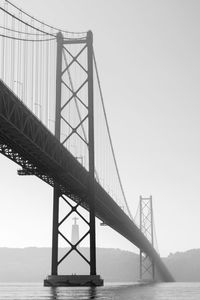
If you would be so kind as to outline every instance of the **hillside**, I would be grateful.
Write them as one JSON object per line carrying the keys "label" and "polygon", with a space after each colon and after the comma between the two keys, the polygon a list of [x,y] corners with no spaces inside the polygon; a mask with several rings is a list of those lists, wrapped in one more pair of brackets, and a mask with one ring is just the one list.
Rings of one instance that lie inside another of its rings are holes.
{"label": "hillside", "polygon": [[[51,252],[51,248],[42,248],[31,247],[23,249],[13,248],[0,248],[0,282],[42,282],[45,277],[50,274]],[[139,256],[131,252],[117,249],[97,248],[97,273],[101,275],[104,280],[108,282],[133,282],[138,280],[139,276]],[[178,252],[174,254],[170,254],[168,257],[163,259],[165,263],[177,281],[200,281],[200,249],[196,249],[185,252]],[[74,253],[65,262],[59,270],[59,274],[70,274],[74,273],[79,274],[87,274],[89,270],[87,263],[81,259],[81,258],[78,254]],[[87,256],[89,252],[88,248],[81,248],[82,253]],[[60,255],[62,256],[66,253],[67,249],[60,249]]]}
{"label": "hillside", "polygon": [[173,275],[176,281],[191,282],[199,282],[200,280],[200,249],[193,249],[185,252],[176,252],[175,254],[171,254],[166,258],[164,258],[164,261],[168,268],[171,272]]}
{"label": "hillside", "polygon": [[[51,248],[39,248],[32,247],[23,249],[15,248],[0,248],[0,282],[41,282],[46,276],[50,274],[51,252]],[[139,261],[137,255],[128,251],[124,251],[116,249],[97,248],[97,273],[100,274],[105,281],[125,282],[138,280],[138,265]],[[68,257],[65,262],[61,264],[59,274],[70,274],[74,273],[79,274],[87,274],[89,271],[88,265],[78,254],[74,253]],[[81,252],[87,256],[89,252],[88,248],[81,248]],[[63,256],[67,251],[67,249],[60,249],[60,255]]]}

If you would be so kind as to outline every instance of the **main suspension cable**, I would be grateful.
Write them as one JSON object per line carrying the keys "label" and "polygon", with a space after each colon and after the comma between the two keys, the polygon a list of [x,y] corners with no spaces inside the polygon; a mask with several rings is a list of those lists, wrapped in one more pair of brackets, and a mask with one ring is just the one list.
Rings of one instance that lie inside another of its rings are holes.
{"label": "main suspension cable", "polygon": [[45,34],[50,35],[55,37],[56,35],[49,33],[46,32],[38,28],[33,26],[22,20],[17,17],[11,13],[1,7],[0,6],[0,10],[4,11],[5,13],[9,15],[13,18],[14,18],[18,21],[24,24],[25,25],[26,25],[36,30],[37,31],[41,32]]}
{"label": "main suspension cable", "polygon": [[5,34],[0,34],[1,37],[3,37],[14,40],[22,41],[37,42],[44,42],[49,41],[56,40],[56,38],[44,39],[28,39],[18,38],[10,36],[4,35]]}
{"label": "main suspension cable", "polygon": [[74,34],[85,34],[88,32],[76,32],[63,30],[59,28],[52,26],[42,21],[39,21],[41,20],[35,18],[26,12],[15,5],[11,2],[7,0],[4,0],[16,9],[20,11],[27,16],[31,18],[35,21],[52,29],[57,31],[61,31],[65,33]]}
{"label": "main suspension cable", "polygon": [[40,36],[44,36],[49,34],[47,33],[40,33],[42,34],[34,33],[27,33],[23,31],[20,31],[9,28],[4,26],[0,26],[0,28],[11,32],[20,33],[25,35],[38,36],[36,35]]}

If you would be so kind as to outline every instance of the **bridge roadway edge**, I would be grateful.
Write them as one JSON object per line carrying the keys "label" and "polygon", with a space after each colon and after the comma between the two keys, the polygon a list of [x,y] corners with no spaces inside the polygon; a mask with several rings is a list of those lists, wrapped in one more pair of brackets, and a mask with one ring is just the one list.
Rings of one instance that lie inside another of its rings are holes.
{"label": "bridge roadway edge", "polygon": [[[64,194],[76,202],[82,199],[83,201],[81,205],[88,210],[87,195],[87,184],[88,172],[71,154],[68,150],[63,147],[54,136],[28,108],[13,93],[1,80],[0,83],[0,152],[20,165],[26,170],[31,172],[49,184],[53,186],[54,182],[58,184]],[[172,282],[174,279],[155,250],[146,238],[132,221],[114,201],[106,191],[96,182],[95,184],[96,216],[109,226],[122,235],[152,258],[156,266],[157,272],[159,273],[161,281]]]}

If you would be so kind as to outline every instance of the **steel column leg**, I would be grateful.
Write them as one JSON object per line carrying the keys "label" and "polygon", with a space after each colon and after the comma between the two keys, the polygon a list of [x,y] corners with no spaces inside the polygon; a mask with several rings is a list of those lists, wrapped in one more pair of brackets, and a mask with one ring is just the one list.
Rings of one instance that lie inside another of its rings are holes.
{"label": "steel column leg", "polygon": [[[56,77],[56,101],[55,122],[55,136],[60,142],[60,132],[61,106],[61,88],[62,60],[62,53],[63,41],[63,37],[61,32],[60,31],[57,35],[57,56]],[[53,204],[53,226],[52,247],[52,269],[51,274],[53,275],[57,275],[58,259],[58,234],[59,212],[59,190],[57,186],[55,185],[54,189]]]}
{"label": "steel column leg", "polygon": [[89,130],[89,182],[89,191],[90,213],[90,275],[96,275],[96,244],[95,221],[95,203],[94,180],[94,173],[95,169],[94,164],[94,111],[93,104],[94,106],[93,99],[93,36],[91,31],[90,30],[87,34],[87,44],[88,50],[87,48],[88,70],[88,110],[89,126],[88,130]]}
{"label": "steel column leg", "polygon": [[54,187],[53,204],[53,222],[52,241],[52,256],[51,275],[57,275],[58,257],[58,232],[59,214],[59,191],[57,187]]}

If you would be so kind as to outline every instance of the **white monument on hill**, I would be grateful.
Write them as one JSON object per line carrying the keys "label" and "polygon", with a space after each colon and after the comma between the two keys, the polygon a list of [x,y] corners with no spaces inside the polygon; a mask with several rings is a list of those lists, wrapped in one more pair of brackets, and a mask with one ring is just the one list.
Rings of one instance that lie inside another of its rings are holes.
{"label": "white monument on hill", "polygon": [[77,223],[78,218],[76,217],[74,217],[74,219],[73,217],[74,223],[72,226],[71,243],[74,245],[79,241],[79,225]]}

